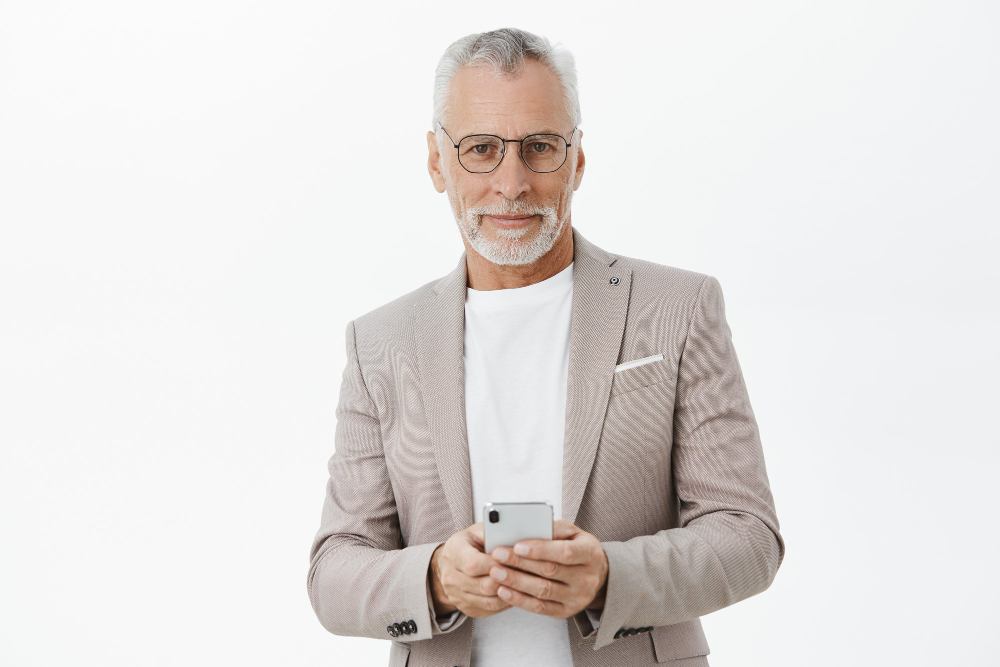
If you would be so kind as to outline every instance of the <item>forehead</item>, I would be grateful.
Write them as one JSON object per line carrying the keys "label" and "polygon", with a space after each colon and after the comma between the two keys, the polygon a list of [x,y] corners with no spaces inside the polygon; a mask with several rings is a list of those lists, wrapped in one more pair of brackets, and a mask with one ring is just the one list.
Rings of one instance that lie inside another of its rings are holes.
{"label": "forehead", "polygon": [[499,133],[503,136],[518,136],[531,132],[551,131],[560,133],[569,131],[569,120],[564,107],[564,92],[557,75],[549,68],[536,60],[529,58],[516,78],[496,74],[489,66],[463,67],[456,71],[451,81],[449,93],[449,122],[460,135],[479,132]]}

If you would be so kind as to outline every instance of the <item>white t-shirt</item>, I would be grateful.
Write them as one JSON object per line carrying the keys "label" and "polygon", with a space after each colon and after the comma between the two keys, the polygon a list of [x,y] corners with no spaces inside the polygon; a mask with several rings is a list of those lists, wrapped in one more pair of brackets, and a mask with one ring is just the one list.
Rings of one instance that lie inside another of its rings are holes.
{"label": "white t-shirt", "polygon": [[[465,309],[465,402],[475,521],[482,521],[485,502],[548,501],[554,508],[554,519],[562,518],[562,474],[572,301],[573,263],[547,280],[519,288],[480,291],[468,288]],[[513,607],[474,622],[472,661],[473,667],[507,667],[520,664],[573,667],[566,622]]]}

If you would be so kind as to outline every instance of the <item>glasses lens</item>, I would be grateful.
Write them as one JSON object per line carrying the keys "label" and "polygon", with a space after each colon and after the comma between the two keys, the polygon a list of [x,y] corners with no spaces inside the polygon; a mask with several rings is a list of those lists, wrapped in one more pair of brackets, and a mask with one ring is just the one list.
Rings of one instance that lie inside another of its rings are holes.
{"label": "glasses lens", "polygon": [[499,164],[503,154],[503,142],[497,137],[490,135],[472,135],[461,140],[458,151],[459,160],[463,167],[472,172],[489,172]]}
{"label": "glasses lens", "polygon": [[557,135],[539,134],[526,137],[522,145],[522,155],[526,164],[533,170],[537,172],[549,172],[554,171],[562,165],[566,158],[567,150],[565,141]]}

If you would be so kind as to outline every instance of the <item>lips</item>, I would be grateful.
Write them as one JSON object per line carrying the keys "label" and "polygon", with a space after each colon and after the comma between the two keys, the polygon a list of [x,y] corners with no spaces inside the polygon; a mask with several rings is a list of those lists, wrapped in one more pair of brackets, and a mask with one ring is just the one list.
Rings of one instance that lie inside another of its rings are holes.
{"label": "lips", "polygon": [[533,220],[535,216],[534,215],[522,216],[500,216],[486,215],[494,225],[501,227],[518,227],[523,226]]}

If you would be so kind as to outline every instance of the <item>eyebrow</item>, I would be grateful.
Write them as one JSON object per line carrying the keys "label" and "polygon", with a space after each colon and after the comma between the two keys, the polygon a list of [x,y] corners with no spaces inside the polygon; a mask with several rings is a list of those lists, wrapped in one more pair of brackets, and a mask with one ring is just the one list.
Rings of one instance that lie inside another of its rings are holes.
{"label": "eyebrow", "polygon": [[[562,136],[559,131],[551,129],[541,129],[543,130],[534,131],[524,135],[524,138],[538,134],[551,134],[559,136]],[[495,132],[489,131],[477,131],[462,135],[462,137],[478,135],[486,135],[501,136]]]}

